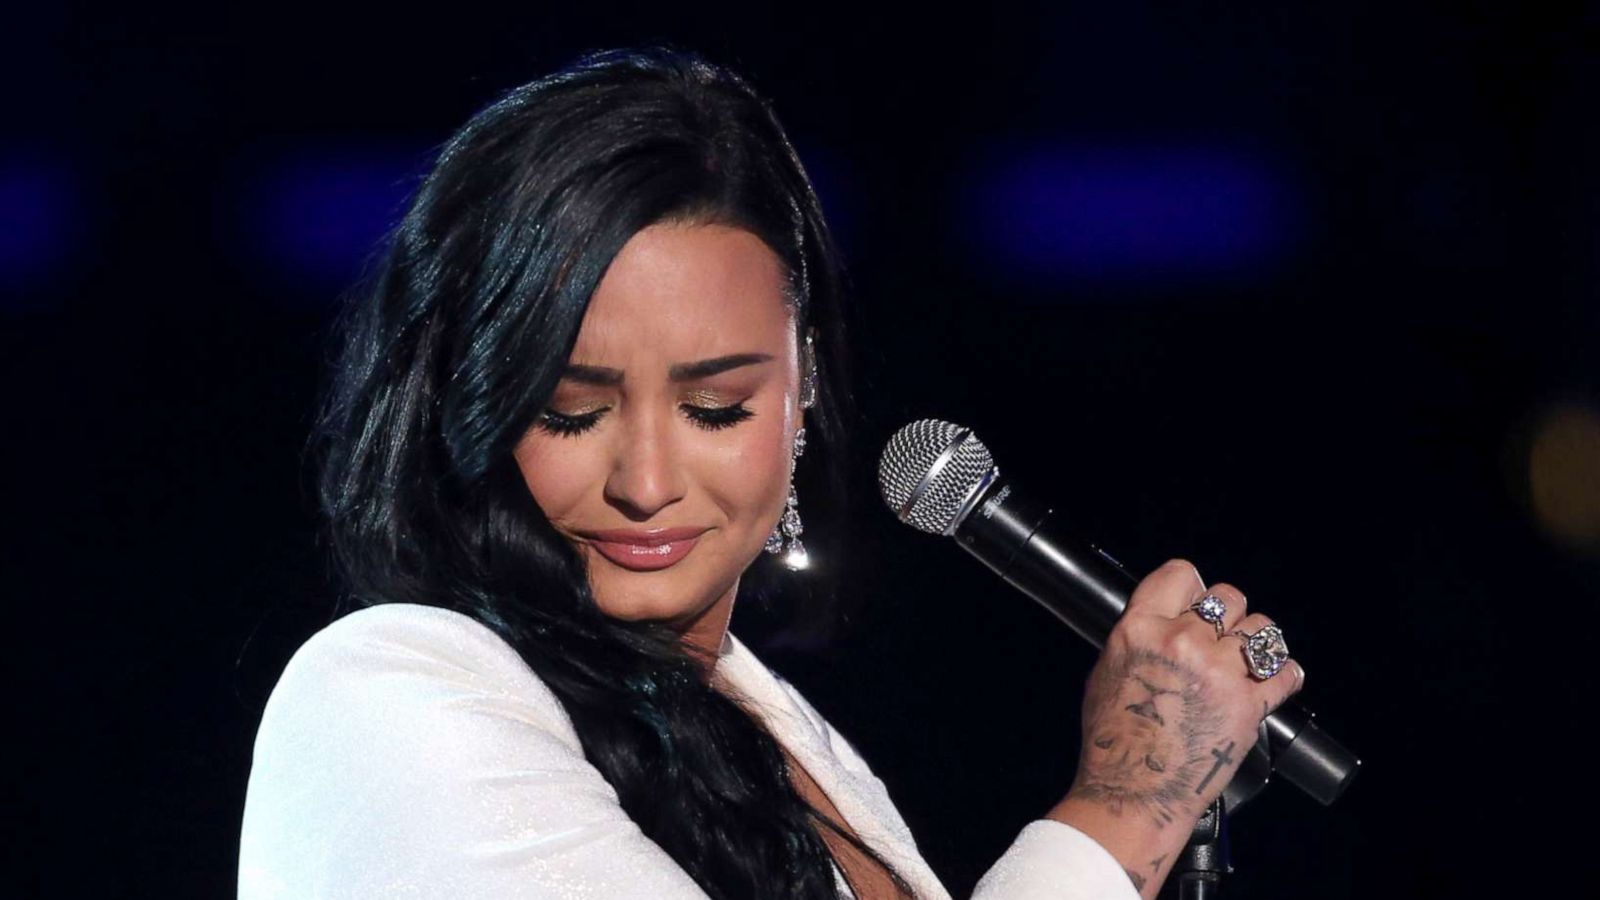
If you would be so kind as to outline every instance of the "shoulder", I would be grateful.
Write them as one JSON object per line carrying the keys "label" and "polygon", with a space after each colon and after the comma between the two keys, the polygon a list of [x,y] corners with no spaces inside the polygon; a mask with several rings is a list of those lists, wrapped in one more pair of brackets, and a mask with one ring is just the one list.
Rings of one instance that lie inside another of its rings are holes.
{"label": "shoulder", "polygon": [[[475,618],[455,611],[417,604],[391,603],[363,608],[339,618],[308,638],[291,657],[267,701],[257,738],[257,756],[279,736],[293,740],[342,732],[347,739],[381,736],[386,732],[421,732],[425,723],[438,724],[441,719],[460,719],[469,697],[511,704],[574,747],[579,744],[562,704],[513,647]],[[354,729],[378,734],[351,735]]]}
{"label": "shoulder", "polygon": [[311,636],[293,655],[285,671],[376,654],[416,654],[456,663],[469,668],[500,668],[520,658],[513,648],[481,622],[467,615],[443,608],[410,603],[385,603],[359,609],[332,622]]}
{"label": "shoulder", "polygon": [[412,604],[384,604],[349,613],[315,633],[294,653],[267,701],[255,739],[241,837],[242,866],[253,879],[322,872],[344,864],[325,858],[332,847],[347,858],[425,845],[430,831],[466,839],[484,826],[473,805],[480,802],[484,783],[510,780],[516,771],[587,773],[587,765],[569,718],[552,692],[502,639],[471,617],[444,609]]}
{"label": "shoulder", "polygon": [[623,809],[613,788],[588,760],[563,706],[514,649],[486,626],[467,615],[428,606],[390,603],[353,612],[312,635],[293,655],[269,699],[256,738],[240,833],[240,898],[422,896],[549,897],[589,884],[593,896],[695,896],[693,882],[645,838]]}
{"label": "shoulder", "polygon": [[475,673],[513,675],[528,670],[516,650],[481,622],[465,614],[443,608],[409,603],[385,603],[359,609],[331,622],[306,640],[291,658],[285,670],[285,678],[306,669],[322,669],[370,661],[396,661],[408,658]]}

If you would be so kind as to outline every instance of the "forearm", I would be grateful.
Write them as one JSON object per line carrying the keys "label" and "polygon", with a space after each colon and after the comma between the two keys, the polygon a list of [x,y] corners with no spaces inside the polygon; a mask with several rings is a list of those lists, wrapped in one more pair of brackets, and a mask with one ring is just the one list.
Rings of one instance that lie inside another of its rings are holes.
{"label": "forearm", "polygon": [[1156,895],[1190,836],[1192,823],[1162,822],[1152,817],[1139,815],[1130,810],[1123,812],[1115,811],[1105,802],[1070,794],[1047,813],[1046,817],[1068,824],[1093,838],[1121,863],[1141,897],[1150,900]]}

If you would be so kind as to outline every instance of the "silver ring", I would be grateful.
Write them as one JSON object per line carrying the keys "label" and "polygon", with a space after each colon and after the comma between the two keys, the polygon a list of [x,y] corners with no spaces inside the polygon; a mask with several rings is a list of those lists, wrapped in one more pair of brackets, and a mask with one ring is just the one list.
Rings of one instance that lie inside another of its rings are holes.
{"label": "silver ring", "polygon": [[1281,671],[1290,656],[1281,627],[1268,624],[1252,634],[1239,630],[1232,631],[1233,635],[1243,638],[1242,650],[1252,676],[1258,680],[1266,680]]}
{"label": "silver ring", "polygon": [[1223,600],[1213,593],[1208,592],[1205,596],[1191,603],[1188,609],[1195,612],[1201,619],[1213,625],[1219,639],[1223,636],[1225,631],[1223,622],[1226,612],[1226,606]]}

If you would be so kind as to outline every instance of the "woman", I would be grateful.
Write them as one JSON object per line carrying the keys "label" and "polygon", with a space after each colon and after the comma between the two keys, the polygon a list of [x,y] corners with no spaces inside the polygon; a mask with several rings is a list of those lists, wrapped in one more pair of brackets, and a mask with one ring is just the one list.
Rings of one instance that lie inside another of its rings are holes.
{"label": "woman", "polygon": [[[740,580],[773,550],[802,563],[796,478],[807,487],[807,535],[842,541],[841,491],[801,477],[801,454],[839,466],[849,419],[842,353],[840,265],[811,186],[770,108],[738,77],[691,55],[657,50],[597,53],[484,109],[444,146],[367,290],[346,307],[342,351],[319,423],[320,492],[336,557],[358,609],[316,634],[295,654],[269,700],[258,735],[241,836],[240,896],[947,897],[877,778],[842,735],[727,630]],[[1084,708],[1086,740],[1072,792],[1021,835],[978,885],[978,897],[1153,896],[1197,818],[1233,774],[1209,751],[1253,741],[1260,718],[1298,688],[1304,673],[1252,681],[1230,630],[1264,626],[1232,586],[1210,587],[1221,608],[1190,606],[1208,592],[1192,566],[1177,559],[1143,580],[1091,676]]]}

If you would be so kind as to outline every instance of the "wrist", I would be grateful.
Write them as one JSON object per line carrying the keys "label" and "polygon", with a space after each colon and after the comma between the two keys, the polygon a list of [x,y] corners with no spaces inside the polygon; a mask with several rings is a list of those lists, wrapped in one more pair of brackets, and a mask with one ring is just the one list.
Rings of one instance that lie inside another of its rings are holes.
{"label": "wrist", "polygon": [[1145,898],[1154,898],[1191,834],[1194,823],[1190,821],[1165,822],[1127,810],[1117,810],[1105,801],[1085,798],[1070,794],[1046,813],[1045,817],[1068,825],[1084,833],[1109,852],[1123,867],[1137,891]]}

